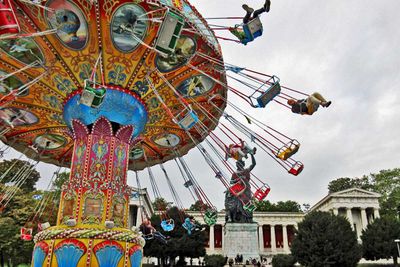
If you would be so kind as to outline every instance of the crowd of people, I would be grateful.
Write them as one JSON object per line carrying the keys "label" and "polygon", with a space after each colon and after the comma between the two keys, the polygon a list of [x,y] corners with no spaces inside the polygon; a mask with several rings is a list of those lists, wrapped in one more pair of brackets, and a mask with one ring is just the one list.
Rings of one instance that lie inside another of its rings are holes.
{"label": "crowd of people", "polygon": [[231,258],[225,257],[226,264],[230,265],[228,266],[239,265],[243,265],[243,267],[251,265],[251,266],[258,267],[264,267],[268,265],[268,259],[263,257],[262,257],[258,260],[254,258],[250,258],[246,260],[243,259],[243,255],[241,254],[237,254],[235,258]]}

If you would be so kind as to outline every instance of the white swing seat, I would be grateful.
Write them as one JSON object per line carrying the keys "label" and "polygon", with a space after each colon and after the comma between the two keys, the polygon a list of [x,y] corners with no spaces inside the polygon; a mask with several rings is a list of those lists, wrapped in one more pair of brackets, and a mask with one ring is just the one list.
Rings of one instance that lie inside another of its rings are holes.
{"label": "white swing seat", "polygon": [[99,84],[89,80],[85,80],[84,87],[80,98],[79,103],[93,108],[97,108],[100,106],[104,99],[106,93],[106,89],[104,88]]}
{"label": "white swing seat", "polygon": [[174,11],[169,10],[166,14],[158,32],[157,39],[155,46],[156,49],[167,54],[170,54],[174,52],[179,38],[185,22],[183,17],[177,13],[173,12]]}

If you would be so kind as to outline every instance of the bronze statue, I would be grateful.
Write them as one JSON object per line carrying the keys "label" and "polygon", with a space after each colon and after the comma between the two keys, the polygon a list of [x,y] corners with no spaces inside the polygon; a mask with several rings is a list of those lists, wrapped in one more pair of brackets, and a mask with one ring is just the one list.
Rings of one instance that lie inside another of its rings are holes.
{"label": "bronze statue", "polygon": [[250,166],[245,169],[245,163],[243,160],[239,160],[236,162],[237,170],[234,174],[233,172],[230,182],[231,187],[232,186],[240,182],[244,187],[243,191],[236,195],[229,190],[226,191],[225,200],[225,212],[226,210],[225,219],[226,222],[241,223],[249,223],[253,222],[253,213],[245,210],[243,206],[247,203],[252,200],[252,195],[250,183],[250,174],[251,170],[255,167],[256,163],[254,155],[250,154],[252,162]]}

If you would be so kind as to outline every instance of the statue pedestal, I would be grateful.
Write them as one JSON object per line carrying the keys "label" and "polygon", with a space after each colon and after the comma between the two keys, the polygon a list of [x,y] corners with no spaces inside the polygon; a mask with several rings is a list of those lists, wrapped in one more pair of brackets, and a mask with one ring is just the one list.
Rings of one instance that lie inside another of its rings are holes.
{"label": "statue pedestal", "polygon": [[224,256],[231,258],[235,258],[237,254],[243,255],[243,260],[245,261],[250,258],[254,258],[259,259],[258,237],[258,233],[257,231],[258,227],[257,223],[225,223],[224,240]]}

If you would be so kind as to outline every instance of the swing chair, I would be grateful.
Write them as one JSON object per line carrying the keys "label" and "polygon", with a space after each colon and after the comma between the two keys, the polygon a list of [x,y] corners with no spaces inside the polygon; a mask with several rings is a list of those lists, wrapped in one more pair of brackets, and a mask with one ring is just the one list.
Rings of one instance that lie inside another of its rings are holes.
{"label": "swing chair", "polygon": [[31,241],[33,237],[32,235],[33,229],[31,228],[22,227],[20,231],[21,239],[25,241]]}
{"label": "swing chair", "polygon": [[254,205],[253,201],[249,200],[251,201],[249,201],[243,205],[243,209],[248,212],[253,213],[256,208],[255,203]]}
{"label": "swing chair", "polygon": [[269,186],[265,184],[264,185],[257,189],[254,193],[254,198],[258,200],[259,201],[261,201],[266,198],[270,191],[271,190]]}
{"label": "swing chair", "polygon": [[289,170],[288,172],[293,175],[296,176],[301,173],[304,168],[304,166],[301,162],[297,161],[296,161]]}
{"label": "swing chair", "polygon": [[172,54],[175,50],[179,37],[180,39],[181,32],[184,26],[185,20],[181,15],[170,10],[169,9],[166,13],[157,35],[157,40],[155,45],[155,49],[165,53],[168,55]]}
{"label": "swing chair", "polygon": [[244,182],[240,179],[239,180],[239,181],[234,184],[233,185],[229,187],[229,191],[235,196],[237,197],[241,195],[246,189],[246,186]]}
{"label": "swing chair", "polygon": [[182,227],[186,230],[187,230],[188,235],[191,235],[192,232],[195,228],[196,227],[194,223],[191,222],[190,218],[185,218],[184,223],[183,222]]}
{"label": "swing chair", "polygon": [[217,221],[218,213],[215,209],[211,208],[210,208],[205,211],[204,218],[205,223],[210,226],[215,225]]}
{"label": "swing chair", "polygon": [[0,2],[0,35],[9,34],[16,34],[20,33],[20,27],[14,10],[12,5],[11,4],[10,0],[3,0],[1,1]]}
{"label": "swing chair", "polygon": [[186,130],[186,131],[191,129],[198,121],[199,120],[197,114],[192,110],[190,106],[187,108],[186,108],[176,115],[174,119],[174,122],[178,124],[182,129]]}
{"label": "swing chair", "polygon": [[253,19],[247,23],[243,25],[243,30],[245,34],[245,38],[241,41],[245,46],[248,42],[250,42],[257,38],[261,36],[263,32],[263,27],[260,19],[257,15],[257,17]]}
{"label": "swing chair", "polygon": [[286,160],[296,153],[299,150],[300,144],[296,139],[292,140],[288,143],[281,147],[276,154],[276,158],[277,157],[283,160]]}
{"label": "swing chair", "polygon": [[[106,89],[99,84],[89,80],[85,80],[84,83],[84,88],[81,95],[79,102],[81,104],[88,106],[92,108],[97,108],[100,106],[104,99],[106,93]],[[97,86],[99,88],[96,88],[96,84]]]}
{"label": "swing chair", "polygon": [[[249,96],[249,99],[253,108],[263,108],[278,95],[279,95],[281,91],[280,80],[277,76],[272,76]],[[262,90],[264,85],[271,85],[264,91]]]}
{"label": "swing chair", "polygon": [[170,219],[165,219],[161,221],[161,226],[164,231],[169,232],[174,230],[175,224],[173,219],[172,218]]}

